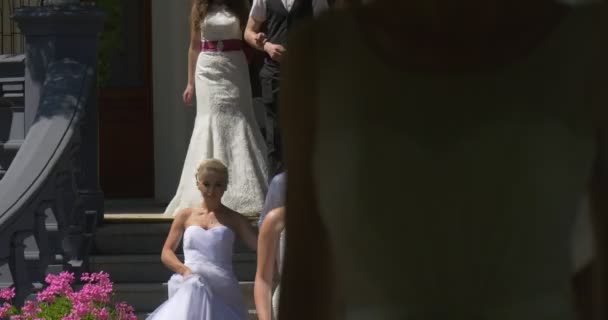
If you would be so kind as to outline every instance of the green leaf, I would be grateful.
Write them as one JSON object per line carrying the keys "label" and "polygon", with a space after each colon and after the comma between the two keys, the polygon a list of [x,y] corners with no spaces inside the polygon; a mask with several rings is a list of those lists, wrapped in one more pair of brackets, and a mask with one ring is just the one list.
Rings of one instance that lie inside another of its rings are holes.
{"label": "green leaf", "polygon": [[102,87],[107,85],[111,77],[111,63],[112,55],[114,52],[123,50],[123,17],[124,13],[122,0],[98,0],[94,3],[106,13],[106,19],[104,25],[104,31],[100,34],[98,53],[98,84]]}
{"label": "green leaf", "polygon": [[16,315],[20,314],[20,313],[19,309],[15,306],[10,306],[12,307],[8,310],[8,314],[11,315]]}
{"label": "green leaf", "polygon": [[45,303],[41,303],[39,306],[41,310],[37,315],[39,319],[40,318],[48,320],[61,320],[65,316],[69,314],[72,309],[72,304],[70,300],[66,297],[57,297],[52,304]]}

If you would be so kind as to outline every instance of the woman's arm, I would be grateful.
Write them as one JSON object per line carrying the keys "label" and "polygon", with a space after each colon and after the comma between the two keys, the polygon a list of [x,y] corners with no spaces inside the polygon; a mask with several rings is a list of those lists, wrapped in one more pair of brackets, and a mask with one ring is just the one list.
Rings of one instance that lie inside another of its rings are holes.
{"label": "woman's arm", "polygon": [[175,252],[185,229],[185,223],[190,214],[189,209],[183,209],[175,216],[168,235],[162,250],[161,256],[161,260],[165,266],[166,266],[171,270],[184,276],[186,276],[192,272],[189,268],[182,263],[176,256]]}
{"label": "woman's arm", "polygon": [[196,62],[200,53],[201,47],[200,31],[199,26],[194,26],[194,17],[199,14],[196,6],[197,5],[193,3],[191,10],[191,31],[190,44],[188,54],[188,86],[194,86],[194,77]]}
{"label": "woman's arm", "polygon": [[284,221],[285,209],[282,207],[273,210],[268,213],[261,229],[258,241],[257,266],[254,289],[254,296],[258,319],[261,320],[272,320],[271,306],[273,278],[275,272],[276,258],[280,236],[284,228]]}
{"label": "woman's arm", "polygon": [[304,29],[295,32],[290,39],[288,57],[282,68],[282,78],[279,114],[283,131],[286,165],[288,173],[286,200],[286,209],[290,213],[286,217],[286,243],[284,269],[282,274],[279,318],[290,320],[326,320],[333,319],[333,306],[331,250],[326,232],[318,210],[313,177],[311,156],[314,152],[314,139],[316,112],[316,73],[318,69],[316,62],[317,57],[314,32],[310,25]]}

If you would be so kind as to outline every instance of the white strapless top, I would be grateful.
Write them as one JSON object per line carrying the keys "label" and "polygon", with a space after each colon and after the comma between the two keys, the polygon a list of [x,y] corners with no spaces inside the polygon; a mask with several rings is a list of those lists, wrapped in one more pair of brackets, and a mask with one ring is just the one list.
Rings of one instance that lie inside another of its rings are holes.
{"label": "white strapless top", "polygon": [[242,31],[239,19],[223,5],[212,5],[206,16],[201,22],[201,40],[208,40],[213,41],[231,39],[242,39]]}
{"label": "white strapless top", "polygon": [[317,104],[317,136],[313,159],[320,211],[328,230],[349,319],[482,319],[503,320],[574,319],[570,289],[571,264],[570,253],[572,225],[590,176],[594,150],[593,130],[584,85],[590,68],[591,34],[590,9],[575,9],[547,39],[526,58],[493,73],[439,75],[396,71],[386,62],[379,61],[358,32],[350,11],[334,13],[318,21],[315,47],[318,51]]}
{"label": "white strapless top", "polygon": [[226,226],[221,226],[207,229],[197,226],[190,226],[185,229],[183,241],[184,261],[185,265],[193,265],[201,263],[210,264],[228,271],[232,271],[232,265],[233,249],[235,238],[234,232]]}

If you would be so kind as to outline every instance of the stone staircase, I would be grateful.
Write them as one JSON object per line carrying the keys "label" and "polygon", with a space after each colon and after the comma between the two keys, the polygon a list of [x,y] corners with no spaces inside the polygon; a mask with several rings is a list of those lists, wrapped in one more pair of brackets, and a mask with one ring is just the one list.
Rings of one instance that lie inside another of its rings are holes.
{"label": "stone staircase", "polygon": [[[160,253],[172,220],[159,216],[163,208],[148,201],[126,200],[128,201],[107,201],[104,225],[99,228],[95,236],[93,252],[90,259],[90,270],[94,272],[103,271],[108,273],[115,284],[116,301],[125,301],[133,306],[137,312],[139,319],[145,319],[146,315],[152,311],[167,299],[167,281],[173,273],[160,262]],[[257,319],[253,297],[253,283],[256,267],[256,255],[241,242],[236,242],[235,247],[235,254],[233,259],[235,272],[240,282],[243,293],[246,298],[251,319]],[[177,256],[183,260],[181,245]]]}

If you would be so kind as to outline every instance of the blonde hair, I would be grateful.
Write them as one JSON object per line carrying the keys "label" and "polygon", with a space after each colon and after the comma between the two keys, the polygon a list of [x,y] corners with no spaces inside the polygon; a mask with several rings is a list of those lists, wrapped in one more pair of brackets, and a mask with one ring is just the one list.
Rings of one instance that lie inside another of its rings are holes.
{"label": "blonde hair", "polygon": [[201,162],[198,167],[196,173],[196,178],[197,182],[201,182],[202,178],[206,170],[214,171],[221,174],[224,178],[226,183],[228,182],[228,170],[222,161],[215,159],[208,159]]}

